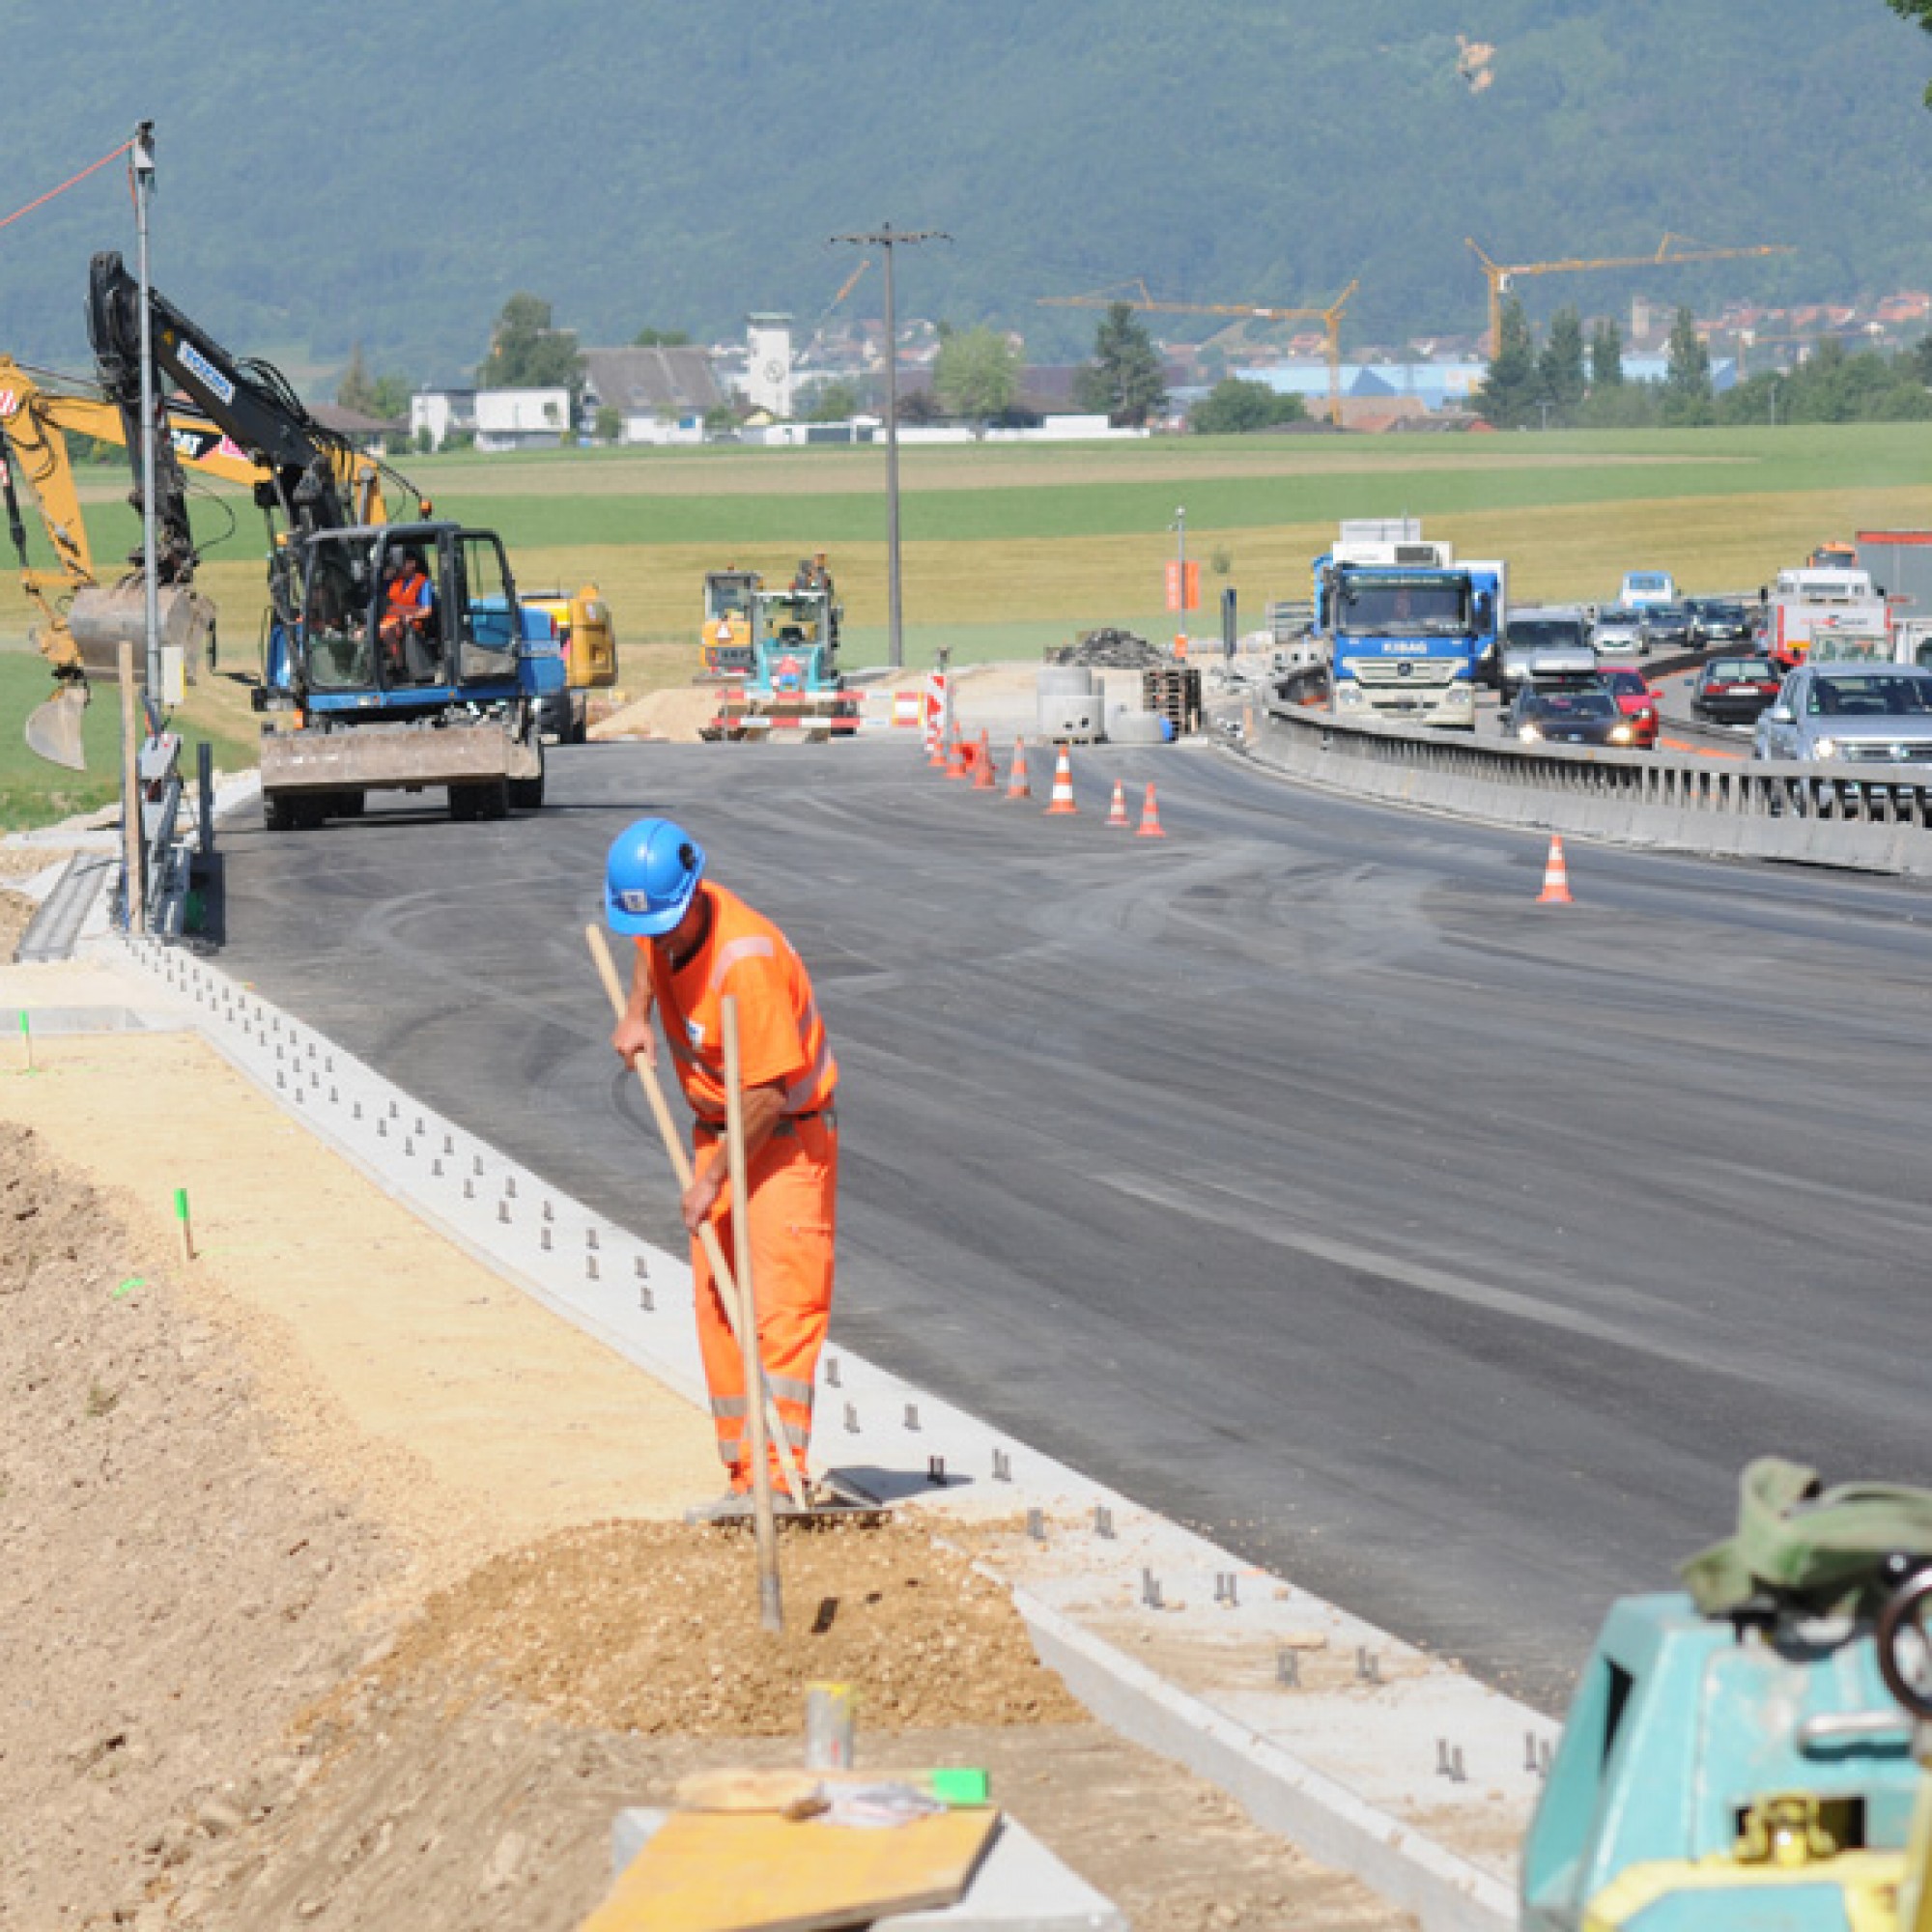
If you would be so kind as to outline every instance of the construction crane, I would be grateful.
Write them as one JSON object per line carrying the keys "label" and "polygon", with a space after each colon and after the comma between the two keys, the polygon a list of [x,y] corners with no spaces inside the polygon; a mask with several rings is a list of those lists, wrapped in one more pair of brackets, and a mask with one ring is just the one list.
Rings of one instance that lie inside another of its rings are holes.
{"label": "construction crane", "polygon": [[1499,345],[1502,301],[1516,278],[1557,273],[1659,267],[1725,259],[1773,256],[1798,252],[1792,245],[1780,244],[1711,248],[1700,245],[1684,237],[1666,232],[1654,254],[1617,258],[1577,259],[1512,265],[1497,264],[1472,238],[1465,241],[1482,265],[1489,286],[1489,353],[1493,357]]}
{"label": "construction crane", "polygon": [[[1347,304],[1360,285],[1353,279],[1327,307],[1280,307],[1246,304],[1219,304],[1153,299],[1142,279],[1083,296],[1039,298],[1042,305],[1111,307],[1121,302],[1133,310],[1237,317],[1272,322],[1302,320],[1320,321],[1324,327],[1328,374],[1328,412],[1330,423],[1339,428],[1342,421],[1339,335],[1341,319]],[[1122,288],[1138,289],[1138,296],[1122,295]]]}

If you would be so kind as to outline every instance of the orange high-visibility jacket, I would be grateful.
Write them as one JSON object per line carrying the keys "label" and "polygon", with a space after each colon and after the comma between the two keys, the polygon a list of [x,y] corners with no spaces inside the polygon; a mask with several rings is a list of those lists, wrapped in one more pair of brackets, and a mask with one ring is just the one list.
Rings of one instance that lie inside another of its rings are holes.
{"label": "orange high-visibility jacket", "polygon": [[805,967],[780,928],[724,888],[707,881],[696,888],[711,906],[711,925],[705,944],[673,974],[666,948],[639,938],[684,1094],[700,1121],[722,1124],[726,1110],[721,1004],[727,994],[736,998],[742,1078],[746,1090],[782,1082],[786,1117],[816,1114],[834,1101],[838,1070]]}

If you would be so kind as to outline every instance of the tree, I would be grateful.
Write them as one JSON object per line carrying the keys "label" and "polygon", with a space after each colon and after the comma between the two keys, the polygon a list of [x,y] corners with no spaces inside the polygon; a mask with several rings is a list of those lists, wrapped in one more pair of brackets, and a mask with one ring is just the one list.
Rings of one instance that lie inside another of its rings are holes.
{"label": "tree", "polygon": [[1620,328],[1612,319],[1598,320],[1592,330],[1589,345],[1589,384],[1592,391],[1601,392],[1622,385],[1625,381],[1622,360],[1623,346]]}
{"label": "tree", "polygon": [[634,346],[644,347],[676,347],[689,346],[691,338],[686,330],[663,329],[647,327],[640,329],[634,338]]}
{"label": "tree", "polygon": [[1586,391],[1584,342],[1579,316],[1574,307],[1564,307],[1552,319],[1537,366],[1542,400],[1548,403],[1553,419],[1564,426],[1573,422]]}
{"label": "tree", "polygon": [[1136,320],[1131,304],[1122,300],[1111,304],[1096,332],[1094,360],[1077,373],[1074,391],[1075,403],[1086,412],[1106,414],[1116,425],[1142,426],[1165,408],[1168,399],[1159,356],[1146,328]]}
{"label": "tree", "polygon": [[[1888,4],[1895,14],[1932,34],[1932,0],[1888,0]],[[1924,97],[1927,105],[1932,107],[1932,85],[1928,85]]]}
{"label": "tree", "polygon": [[1519,428],[1540,415],[1535,406],[1540,394],[1538,361],[1533,336],[1520,300],[1513,297],[1504,304],[1500,317],[1497,345],[1475,399],[1480,415],[1495,429]]}
{"label": "tree", "polygon": [[411,391],[408,380],[395,374],[373,378],[367,367],[359,341],[353,348],[351,360],[336,387],[335,400],[341,407],[385,422],[408,414]]}
{"label": "tree", "polygon": [[1300,395],[1276,391],[1264,383],[1231,377],[1219,382],[1205,399],[1195,405],[1189,419],[1192,431],[1204,435],[1238,434],[1307,419],[1307,410]]}
{"label": "tree", "polygon": [[1021,367],[1019,355],[1006,335],[984,326],[963,331],[949,331],[943,337],[934,369],[933,389],[950,413],[982,423],[1014,409],[1020,392]]}
{"label": "tree", "polygon": [[615,405],[605,403],[599,406],[595,412],[593,432],[596,440],[606,443],[616,443],[621,437],[623,424],[622,413]]}
{"label": "tree", "polygon": [[835,422],[849,421],[861,409],[861,398],[855,384],[846,380],[838,379],[825,384],[812,395],[807,420],[817,422]]}
{"label": "tree", "polygon": [[1675,427],[1707,423],[1713,418],[1713,397],[1710,358],[1707,347],[1697,335],[1692,311],[1682,304],[1676,309],[1668,342],[1662,402],[1664,422]]}
{"label": "tree", "polygon": [[479,387],[537,387],[567,386],[574,392],[582,381],[582,362],[574,332],[554,327],[552,304],[533,294],[519,291],[506,301],[493,328],[490,355],[476,372]]}

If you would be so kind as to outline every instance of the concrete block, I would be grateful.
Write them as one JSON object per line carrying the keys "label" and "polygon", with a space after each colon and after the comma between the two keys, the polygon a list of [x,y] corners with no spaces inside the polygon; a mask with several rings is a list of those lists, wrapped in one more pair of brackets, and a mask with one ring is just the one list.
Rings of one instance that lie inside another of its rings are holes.
{"label": "concrete block", "polygon": [[[1069,1868],[1022,1825],[1008,1815],[962,1899],[951,1908],[887,1916],[871,1922],[892,1932],[1129,1932],[1128,1921],[1120,1911]],[[621,1874],[670,1814],[660,1808],[631,1807],[617,1813],[611,1832],[612,1877]]]}

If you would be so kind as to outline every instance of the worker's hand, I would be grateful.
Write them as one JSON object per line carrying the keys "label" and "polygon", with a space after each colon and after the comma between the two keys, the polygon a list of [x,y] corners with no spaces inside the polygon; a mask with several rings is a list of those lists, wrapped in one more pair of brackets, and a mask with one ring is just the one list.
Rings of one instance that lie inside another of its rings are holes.
{"label": "worker's hand", "polygon": [[648,1015],[639,1017],[628,1010],[616,1024],[611,1038],[612,1048],[628,1066],[634,1065],[639,1054],[649,1067],[655,1068],[658,1063],[657,1037]]}
{"label": "worker's hand", "polygon": [[696,1177],[682,1197],[683,1219],[689,1233],[696,1236],[711,1213],[727,1180],[727,1164],[723,1158],[713,1158]]}

